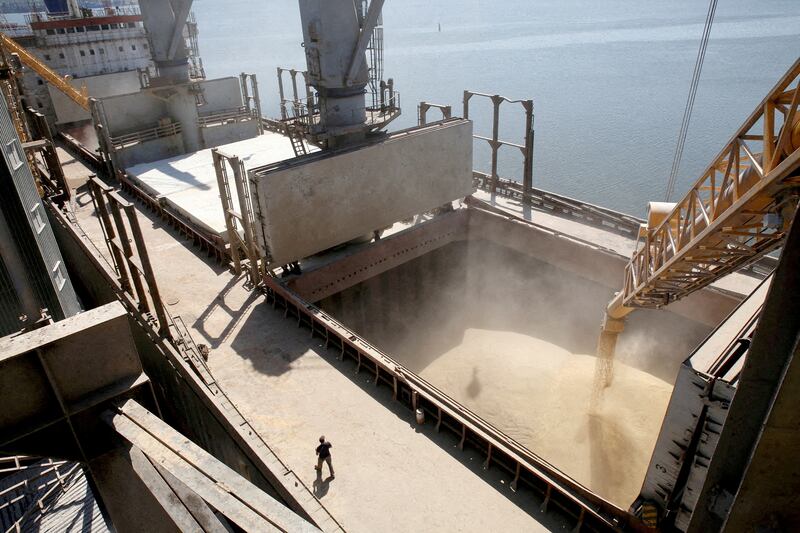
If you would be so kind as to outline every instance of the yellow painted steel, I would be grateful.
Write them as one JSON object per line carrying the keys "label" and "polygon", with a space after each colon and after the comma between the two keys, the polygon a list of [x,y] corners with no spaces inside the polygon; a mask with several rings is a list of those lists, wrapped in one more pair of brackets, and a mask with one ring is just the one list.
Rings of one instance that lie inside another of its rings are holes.
{"label": "yellow painted steel", "polygon": [[9,53],[16,53],[23,64],[35,71],[40,77],[66,95],[84,109],[89,111],[89,97],[85,86],[79,90],[73,87],[66,78],[51,69],[44,63],[11,38],[4,34],[0,33],[0,45]]}
{"label": "yellow painted steel", "polygon": [[623,330],[625,317],[637,308],[660,308],[706,286],[780,246],[794,216],[797,204],[796,193],[800,180],[800,63],[798,59],[736,133],[683,199],[672,206],[652,203],[647,227],[641,230],[637,246],[626,268],[622,290],[608,304],[597,347],[598,365],[598,382],[605,388],[609,383],[617,336]]}
{"label": "yellow painted steel", "polygon": [[[800,59],[798,59],[734,136],[697,182],[666,216],[662,213],[645,231],[626,269],[623,289],[608,306],[607,313],[612,318],[622,318],[636,307],[658,308],[690,294],[779,246],[793,217],[796,203],[791,199],[797,187],[800,164]],[[779,216],[783,227],[774,228],[774,216]]]}

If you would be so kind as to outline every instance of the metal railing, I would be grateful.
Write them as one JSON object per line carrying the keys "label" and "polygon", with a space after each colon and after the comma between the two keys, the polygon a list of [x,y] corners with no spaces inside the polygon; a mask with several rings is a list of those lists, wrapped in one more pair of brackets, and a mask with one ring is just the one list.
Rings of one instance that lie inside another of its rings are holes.
{"label": "metal railing", "polygon": [[208,127],[221,124],[242,122],[252,120],[253,116],[247,106],[241,106],[236,108],[217,111],[210,113],[203,114],[198,116],[198,123],[200,127]]}
{"label": "metal railing", "polygon": [[[512,100],[500,95],[493,95],[465,90],[463,94],[463,118],[469,119],[469,102],[475,96],[489,99],[493,105],[492,133],[491,137],[474,134],[474,139],[487,142],[491,150],[491,159],[490,172],[481,185],[492,193],[496,192],[499,181],[498,168],[498,152],[501,147],[507,146],[519,149],[523,156],[523,203],[529,204],[532,185],[533,164],[534,128],[534,113],[532,100]],[[500,108],[503,103],[520,104],[525,112],[524,144],[519,144],[501,140],[499,135]]]}
{"label": "metal railing", "polygon": [[[308,114],[308,109],[314,110],[315,106],[316,97],[313,89],[307,84],[308,76],[306,71],[277,67],[277,73],[281,119],[286,120]],[[287,90],[284,84],[284,74],[288,74],[291,82],[291,93],[287,93]],[[302,78],[302,87],[305,92],[305,96],[302,96],[298,85],[298,75]]]}
{"label": "metal railing", "polygon": [[[121,288],[136,304],[140,312],[148,315],[151,320],[157,320],[159,333],[166,338],[171,338],[168,318],[160,294],[134,206],[97,177],[92,177],[88,182],[90,194],[95,207]],[[155,311],[156,317],[152,318],[151,311]]]}
{"label": "metal railing", "polygon": [[[141,11],[138,5],[130,4],[131,5],[97,8],[89,8],[90,17],[132,16],[136,16],[141,15]],[[53,13],[45,11],[37,11],[25,15],[25,19],[27,23],[43,22],[52,21],[74,19],[73,15],[66,13]]]}
{"label": "metal railing", "polygon": [[109,139],[114,148],[118,149],[137,144],[161,138],[168,137],[180,134],[182,130],[179,122],[171,122],[167,124],[158,125],[133,132],[116,136],[110,136]]}
{"label": "metal railing", "polygon": [[14,38],[29,37],[33,35],[33,32],[29,25],[17,24],[13,23],[7,22],[0,23],[0,32]]}
{"label": "metal railing", "polygon": [[[302,134],[313,136],[320,122],[320,113],[319,102],[316,92],[308,83],[308,76],[306,71],[277,67],[277,74],[281,120],[297,130],[302,130]],[[366,125],[369,130],[376,130],[384,127],[400,115],[400,93],[394,89],[393,79],[378,82],[375,94],[371,99],[372,103],[366,106],[367,119]],[[285,84],[285,77],[287,73],[291,82],[290,91]]]}
{"label": "metal railing", "polygon": [[390,79],[386,82],[381,81],[380,86],[380,92],[377,106],[367,106],[367,123],[371,129],[379,129],[385,126],[400,115],[401,111],[400,98],[400,93],[394,89],[393,79]]}

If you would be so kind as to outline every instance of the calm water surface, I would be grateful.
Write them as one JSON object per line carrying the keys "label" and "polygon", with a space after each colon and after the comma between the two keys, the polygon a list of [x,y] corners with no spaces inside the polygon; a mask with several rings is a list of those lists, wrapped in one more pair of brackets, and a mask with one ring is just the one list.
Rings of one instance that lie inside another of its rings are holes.
{"label": "calm water surface", "polygon": [[[583,1],[579,0],[489,1],[461,0],[387,0],[384,10],[386,75],[394,78],[405,112],[393,128],[410,126],[416,123],[416,105],[422,100],[450,104],[460,111],[463,89],[534,99],[536,112],[534,181],[536,186],[641,216],[648,200],[662,200],[708,4],[700,0]],[[800,2],[796,0],[721,0],[717,10],[676,191],[684,192],[800,53]],[[201,32],[200,47],[209,78],[251,72],[258,74],[263,111],[272,116],[279,114],[275,67],[305,68],[297,2],[292,0],[196,0],[194,6]],[[520,141],[524,132],[521,113],[503,114],[502,134],[507,140]],[[477,133],[490,134],[489,102],[470,105]],[[520,153],[505,148],[500,172],[511,177],[522,175]],[[488,151],[476,148],[476,168],[487,168]]]}

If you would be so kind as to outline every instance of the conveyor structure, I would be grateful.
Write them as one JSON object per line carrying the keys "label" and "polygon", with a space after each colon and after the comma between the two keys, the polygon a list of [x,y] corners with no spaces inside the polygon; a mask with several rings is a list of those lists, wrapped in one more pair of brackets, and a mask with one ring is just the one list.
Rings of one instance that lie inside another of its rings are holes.
{"label": "conveyor structure", "polygon": [[781,246],[797,206],[798,170],[800,166],[800,60],[798,60],[778,82],[681,200],[675,204],[651,203],[646,226],[641,227],[639,243],[625,270],[623,288],[608,305],[598,346],[598,354],[603,361],[612,358],[617,335],[623,330],[625,317],[636,308],[659,308],[686,296],[743,267]]}

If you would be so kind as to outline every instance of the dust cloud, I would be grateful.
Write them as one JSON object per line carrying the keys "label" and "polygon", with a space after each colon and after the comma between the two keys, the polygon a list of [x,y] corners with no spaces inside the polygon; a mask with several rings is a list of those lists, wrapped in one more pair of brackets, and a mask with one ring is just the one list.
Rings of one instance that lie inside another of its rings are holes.
{"label": "dust cloud", "polygon": [[591,405],[596,343],[603,310],[614,290],[489,242],[478,240],[451,244],[322,301],[321,306],[364,337],[575,480],[625,509],[637,497],[665,411],[679,364],[709,329],[666,311],[632,317],[617,346],[613,384],[604,390],[602,403]]}

